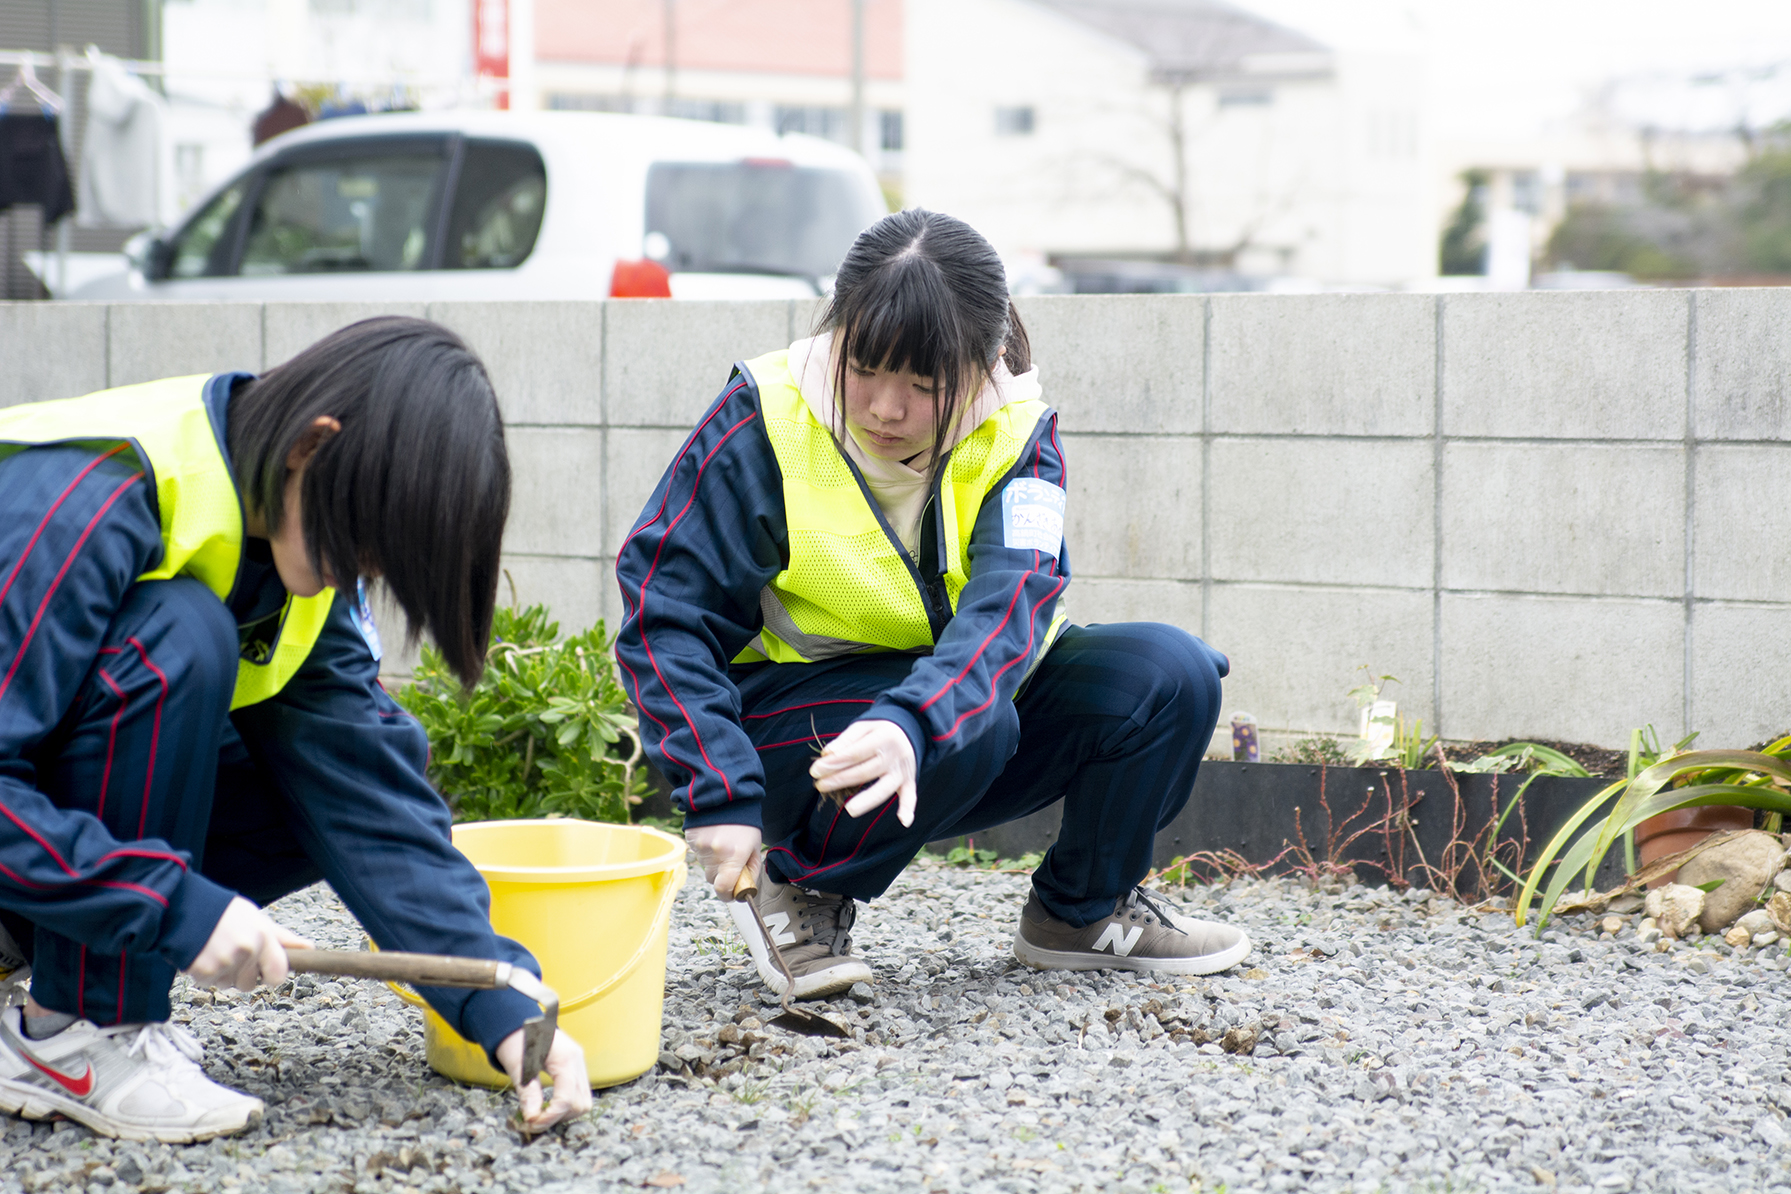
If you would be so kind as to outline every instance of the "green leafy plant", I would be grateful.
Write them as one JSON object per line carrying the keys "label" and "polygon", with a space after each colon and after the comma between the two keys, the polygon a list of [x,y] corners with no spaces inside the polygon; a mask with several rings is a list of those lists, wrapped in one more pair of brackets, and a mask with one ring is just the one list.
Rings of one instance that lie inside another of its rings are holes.
{"label": "green leafy plant", "polygon": [[1439,741],[1437,735],[1425,740],[1422,733],[1423,724],[1422,719],[1417,719],[1408,725],[1401,714],[1395,717],[1395,735],[1392,750],[1392,756],[1399,766],[1407,770],[1414,770],[1421,767],[1425,756]]}
{"label": "green leafy plant", "polygon": [[1318,735],[1298,740],[1273,752],[1269,762],[1283,764],[1342,766],[1350,764],[1350,758],[1334,737]]}
{"label": "green leafy plant", "polygon": [[647,789],[637,724],[615,675],[615,664],[603,623],[563,640],[544,606],[498,610],[485,673],[472,693],[464,692],[436,652],[426,645],[413,683],[396,694],[398,702],[421,721],[431,743],[430,779],[461,821],[530,818],[555,814],[594,821],[626,822]]}
{"label": "green leafy plant", "polygon": [[[1375,713],[1374,709],[1386,684],[1400,684],[1399,678],[1390,674],[1375,675],[1370,673],[1364,683],[1348,691],[1360,709],[1365,710],[1362,738],[1348,750],[1349,761],[1358,766],[1389,760],[1405,770],[1414,770],[1423,766],[1424,759],[1439,740],[1435,737],[1424,739],[1422,718],[1408,723],[1401,713]],[[1384,747],[1376,745],[1370,732],[1375,726],[1388,729],[1390,741]],[[1369,672],[1365,664],[1360,670]]]}
{"label": "green leafy plant", "polygon": [[1528,789],[1536,779],[1546,776],[1589,778],[1589,771],[1564,753],[1539,743],[1517,742],[1493,750],[1466,764],[1450,764],[1450,770],[1467,773],[1485,773],[1528,772],[1527,776],[1494,820],[1484,837],[1480,864],[1483,876],[1496,870],[1516,884],[1522,884],[1522,878],[1497,857],[1503,829],[1509,817],[1519,806]]}
{"label": "green leafy plant", "polygon": [[[1614,843],[1646,819],[1672,810],[1713,805],[1736,805],[1781,815],[1791,811],[1791,735],[1755,751],[1728,750],[1672,751],[1642,767],[1651,747],[1659,752],[1650,730],[1632,735],[1632,774],[1605,787],[1571,816],[1544,849],[1524,883],[1513,914],[1521,927],[1547,873],[1538,918],[1538,932],[1546,923],[1567,885],[1582,869],[1588,890],[1600,864]],[[1648,871],[1675,869],[1684,859],[1684,852],[1651,864]],[[1653,876],[1636,873],[1632,864],[1630,877],[1623,890],[1633,889]]]}
{"label": "green leafy plant", "polygon": [[959,845],[948,851],[946,857],[947,862],[966,867],[984,867],[993,866],[998,859],[997,851],[976,848],[972,845]]}

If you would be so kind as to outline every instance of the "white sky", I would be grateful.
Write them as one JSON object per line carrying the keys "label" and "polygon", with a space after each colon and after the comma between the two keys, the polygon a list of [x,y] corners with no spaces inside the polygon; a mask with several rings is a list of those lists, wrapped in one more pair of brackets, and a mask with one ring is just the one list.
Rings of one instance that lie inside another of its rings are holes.
{"label": "white sky", "polygon": [[[1429,113],[1434,131],[1447,138],[1522,136],[1573,113],[1600,84],[1619,77],[1629,80],[1618,92],[1618,108],[1633,119],[1669,127],[1733,127],[1744,109],[1757,127],[1791,115],[1791,3],[1786,0],[1239,0],[1242,5],[1340,46],[1423,49],[1429,64]],[[1699,74],[1775,68],[1776,76],[1744,83],[1737,76],[1715,84],[1691,85]]]}

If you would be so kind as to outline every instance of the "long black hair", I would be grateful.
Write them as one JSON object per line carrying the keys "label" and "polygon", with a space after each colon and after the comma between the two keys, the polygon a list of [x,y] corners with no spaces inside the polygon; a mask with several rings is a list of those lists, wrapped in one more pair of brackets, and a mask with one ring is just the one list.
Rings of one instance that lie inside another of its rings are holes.
{"label": "long black hair", "polygon": [[341,328],[244,387],[230,400],[227,441],[246,507],[259,513],[272,533],[282,528],[289,455],[323,415],[338,420],[342,428],[312,454],[302,476],[302,527],[314,569],[351,594],[361,576],[377,576],[406,615],[409,642],[426,630],[455,674],[470,688],[483,672],[500,574],[499,552],[510,501],[511,475],[498,406],[484,365],[454,333],[432,321],[380,316]]}
{"label": "long black hair", "polygon": [[[945,454],[939,449],[965,406],[990,378],[1001,348],[1005,346],[1007,367],[1016,375],[1031,369],[1029,340],[1008,293],[1005,271],[999,256],[982,234],[954,217],[917,208],[887,215],[858,236],[836,274],[833,294],[818,329],[839,333],[833,380],[836,395],[843,396],[849,365],[909,372],[933,379],[935,390],[934,437],[929,475],[936,474]],[[845,435],[842,401],[837,432]]]}

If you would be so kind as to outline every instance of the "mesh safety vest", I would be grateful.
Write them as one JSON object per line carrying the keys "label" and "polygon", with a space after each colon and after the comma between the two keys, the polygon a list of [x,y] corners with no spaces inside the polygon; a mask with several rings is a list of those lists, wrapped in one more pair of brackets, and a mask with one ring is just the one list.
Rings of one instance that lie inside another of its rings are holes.
{"label": "mesh safety vest", "polygon": [[[879,651],[930,652],[969,579],[967,547],[984,500],[1018,460],[1048,408],[1041,400],[1014,401],[1000,408],[952,449],[923,518],[934,518],[943,557],[936,577],[927,577],[888,526],[862,478],[841,451],[830,428],[818,419],[798,390],[784,349],[744,363],[757,385],[761,415],[781,472],[789,541],[789,564],[760,591],[763,632],[734,662],[812,662],[847,654]],[[1069,618],[1061,601],[1028,669],[1042,657]]]}
{"label": "mesh safety vest", "polygon": [[[158,566],[136,578],[143,582],[190,575],[225,601],[235,585],[244,537],[239,495],[215,435],[203,397],[208,375],[194,375],[101,391],[81,397],[0,409],[0,459],[29,445],[64,443],[103,446],[128,442],[152,480],[164,550]],[[311,598],[287,596],[272,642],[258,641],[244,645],[231,704],[233,710],[275,696],[308,657],[330,612],[335,593],[327,589]]]}

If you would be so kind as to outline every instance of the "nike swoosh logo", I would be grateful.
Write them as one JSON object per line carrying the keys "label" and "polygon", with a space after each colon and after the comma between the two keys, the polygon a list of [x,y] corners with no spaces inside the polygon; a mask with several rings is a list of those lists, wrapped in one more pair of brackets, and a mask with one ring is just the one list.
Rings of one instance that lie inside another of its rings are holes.
{"label": "nike swoosh logo", "polygon": [[25,1060],[76,1097],[83,1098],[91,1093],[93,1086],[93,1072],[90,1063],[80,1078],[72,1078],[44,1064],[28,1054],[23,1054]]}

